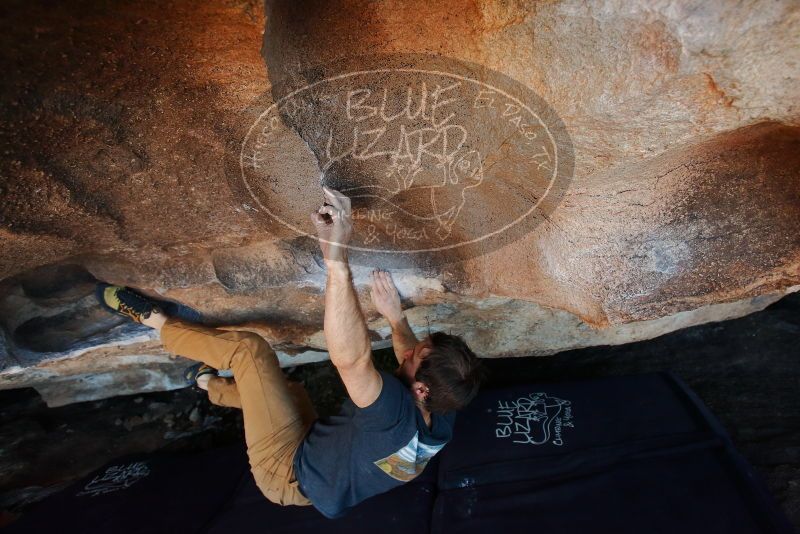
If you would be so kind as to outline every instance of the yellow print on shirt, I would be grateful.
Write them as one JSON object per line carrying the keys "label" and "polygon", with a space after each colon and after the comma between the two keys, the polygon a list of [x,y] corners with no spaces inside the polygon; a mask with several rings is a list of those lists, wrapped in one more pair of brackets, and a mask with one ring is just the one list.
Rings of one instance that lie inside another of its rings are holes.
{"label": "yellow print on shirt", "polygon": [[402,482],[407,482],[413,479],[421,473],[431,458],[444,447],[444,444],[436,445],[428,445],[419,442],[418,435],[418,431],[409,443],[401,449],[394,453],[373,463],[388,475]]}

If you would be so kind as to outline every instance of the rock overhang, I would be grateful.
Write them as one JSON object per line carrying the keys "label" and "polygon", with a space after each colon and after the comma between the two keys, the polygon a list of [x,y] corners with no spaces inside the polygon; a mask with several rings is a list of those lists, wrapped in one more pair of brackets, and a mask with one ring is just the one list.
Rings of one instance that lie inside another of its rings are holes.
{"label": "rock overhang", "polygon": [[[558,203],[531,231],[504,245],[438,262],[411,260],[397,275],[415,328],[423,334],[429,325],[462,334],[486,357],[550,354],[563,349],[638,340],[693,324],[733,317],[760,309],[800,284],[798,265],[800,196],[796,67],[800,45],[791,27],[799,12],[790,1],[771,4],[707,2],[671,8],[636,3],[614,8],[568,3],[298,3],[266,2],[266,19],[254,3],[231,6],[209,1],[191,6],[144,4],[82,15],[67,5],[49,11],[15,4],[21,23],[6,33],[7,52],[32,61],[12,64],[7,100],[16,104],[2,113],[9,152],[3,157],[1,259],[4,387],[34,384],[62,403],[83,384],[73,399],[181,386],[177,369],[184,363],[169,359],[150,336],[94,309],[88,288],[95,279],[132,285],[161,298],[186,304],[211,322],[233,322],[260,332],[279,348],[286,363],[325,356],[321,332],[323,273],[314,241],[264,217],[258,206],[232,189],[224,160],[242,147],[241,131],[258,118],[247,105],[283,98],[287,90],[326,74],[318,68],[369,55],[446,58],[498,72],[534,92],[558,114],[574,146],[574,174]],[[318,157],[308,143],[289,143],[272,163],[316,185],[320,172]],[[366,285],[367,264],[354,272],[376,346],[385,346],[388,332],[370,308]],[[475,197],[499,213],[504,207],[489,190]],[[287,132],[302,140],[308,132],[287,120]],[[40,43],[23,39],[25,28],[34,28]],[[62,53],[41,56],[41,42]]]}

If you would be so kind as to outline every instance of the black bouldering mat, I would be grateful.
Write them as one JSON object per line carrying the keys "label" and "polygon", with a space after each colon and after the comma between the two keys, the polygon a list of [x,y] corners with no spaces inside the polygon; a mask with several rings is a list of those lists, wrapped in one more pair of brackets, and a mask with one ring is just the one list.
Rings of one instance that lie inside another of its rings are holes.
{"label": "black bouldering mat", "polygon": [[524,386],[484,392],[458,417],[454,439],[442,452],[432,532],[485,532],[492,527],[507,532],[567,533],[604,532],[682,532],[788,532],[792,530],[752,470],[734,448],[728,436],[708,410],[682,382],[667,373],[566,383]]}
{"label": "black bouldering mat", "polygon": [[351,534],[365,532],[377,532],[381,534],[429,533],[435,494],[436,464],[434,459],[417,479],[386,493],[372,497],[350,510],[342,518],[328,519],[311,506],[295,506],[281,507],[267,501],[258,489],[252,476],[244,478],[241,486],[227,507],[215,519],[210,529],[210,534],[247,533],[302,533]]}
{"label": "black bouldering mat", "polygon": [[159,453],[126,457],[105,466],[83,480],[33,506],[18,520],[2,530],[13,534],[32,533],[132,534],[157,533],[190,533],[203,531],[233,495],[243,476],[250,474],[243,446],[182,455]]}
{"label": "black bouldering mat", "polygon": [[212,450],[199,454],[179,456],[158,453],[119,460],[35,506],[6,530],[12,533],[46,532],[119,533],[281,533],[428,532],[645,533],[781,533],[793,531],[747,462],[737,453],[725,431],[702,403],[682,382],[667,373],[566,383],[532,385],[485,391],[457,418],[454,438],[415,480],[388,493],[368,499],[338,519],[328,520],[312,507],[281,507],[268,502],[256,487],[242,448]]}

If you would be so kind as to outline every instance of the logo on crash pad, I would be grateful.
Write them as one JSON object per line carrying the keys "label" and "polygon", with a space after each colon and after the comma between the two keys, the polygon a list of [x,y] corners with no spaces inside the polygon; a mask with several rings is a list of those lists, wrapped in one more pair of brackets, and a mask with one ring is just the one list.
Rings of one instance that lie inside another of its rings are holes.
{"label": "logo on crash pad", "polygon": [[568,428],[574,428],[572,409],[570,401],[551,396],[542,392],[535,392],[512,401],[498,401],[495,434],[497,438],[510,440],[516,444],[542,445],[549,443],[558,446],[564,445],[564,431]]}
{"label": "logo on crash pad", "polygon": [[104,473],[96,476],[76,495],[94,497],[126,489],[151,474],[148,465],[144,462],[134,462],[129,464],[115,465],[107,468]]}
{"label": "logo on crash pad", "polygon": [[441,57],[397,55],[353,59],[313,69],[272,90],[269,100],[249,111],[257,117],[245,133],[231,178],[242,195],[245,210],[281,227],[288,235],[316,237],[308,215],[322,203],[321,184],[337,189],[352,198],[355,233],[349,248],[351,261],[380,254],[393,264],[451,261],[481,254],[525,236],[557,206],[573,174],[572,142],[556,113],[528,87],[485,67]]}

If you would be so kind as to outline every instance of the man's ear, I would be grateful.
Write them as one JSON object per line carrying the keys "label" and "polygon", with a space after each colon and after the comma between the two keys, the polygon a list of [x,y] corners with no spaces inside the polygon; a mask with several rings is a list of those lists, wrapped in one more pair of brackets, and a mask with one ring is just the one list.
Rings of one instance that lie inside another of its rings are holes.
{"label": "man's ear", "polygon": [[414,382],[411,387],[412,392],[416,401],[421,403],[425,402],[429,394],[429,389],[427,385],[421,382]]}
{"label": "man's ear", "polygon": [[420,353],[420,357],[423,358],[427,357],[429,354],[433,352],[433,349],[431,348],[426,347],[426,348],[421,349]]}

